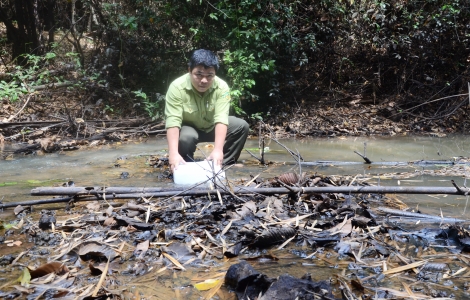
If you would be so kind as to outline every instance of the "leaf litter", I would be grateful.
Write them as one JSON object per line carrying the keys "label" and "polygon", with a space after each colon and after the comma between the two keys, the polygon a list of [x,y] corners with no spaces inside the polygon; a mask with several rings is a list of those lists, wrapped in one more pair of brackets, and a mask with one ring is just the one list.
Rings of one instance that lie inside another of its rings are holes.
{"label": "leaf litter", "polygon": [[[411,210],[393,195],[375,194],[348,195],[340,193],[288,193],[267,196],[255,193],[219,195],[200,195],[142,198],[127,200],[99,200],[85,204],[77,202],[65,212],[43,209],[39,217],[30,209],[17,209],[14,222],[22,226],[3,226],[3,245],[16,241],[29,241],[28,248],[17,245],[23,252],[1,254],[0,265],[8,272],[17,273],[16,277],[0,286],[0,298],[126,299],[148,299],[157,298],[220,299],[227,297],[242,299],[363,299],[389,298],[400,299],[455,298],[468,296],[470,234],[466,222],[424,222],[417,225],[417,216],[399,213]],[[273,188],[280,186],[367,186],[366,181],[348,177],[287,173],[268,180],[260,180],[257,176],[245,183],[247,187]],[[296,277],[287,273],[292,270],[287,261],[297,264],[297,273],[303,269],[310,271]],[[265,266],[280,266],[282,270],[277,273]]]}

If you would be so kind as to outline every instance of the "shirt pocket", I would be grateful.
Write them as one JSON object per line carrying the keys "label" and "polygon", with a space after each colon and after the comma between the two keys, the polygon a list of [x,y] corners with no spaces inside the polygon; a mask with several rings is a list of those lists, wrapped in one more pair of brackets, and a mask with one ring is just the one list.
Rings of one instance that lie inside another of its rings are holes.
{"label": "shirt pocket", "polygon": [[196,103],[186,102],[188,103],[184,103],[183,108],[183,118],[182,123],[188,125],[192,126],[199,127],[199,123],[201,118],[199,109]]}
{"label": "shirt pocket", "polygon": [[196,103],[191,102],[187,102],[183,104],[183,110],[185,114],[194,114],[198,112],[199,110],[199,109]]}
{"label": "shirt pocket", "polygon": [[213,102],[209,102],[211,103],[208,103],[207,107],[207,111],[213,113],[215,108],[215,103]]}

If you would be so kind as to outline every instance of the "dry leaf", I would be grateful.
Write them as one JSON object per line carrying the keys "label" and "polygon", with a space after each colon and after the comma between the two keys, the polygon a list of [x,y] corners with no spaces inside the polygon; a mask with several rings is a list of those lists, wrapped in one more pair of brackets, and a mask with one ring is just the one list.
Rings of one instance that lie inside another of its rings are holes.
{"label": "dry leaf", "polygon": [[21,218],[21,219],[16,226],[12,226],[14,227],[12,228],[19,229],[23,228],[24,222],[23,218]]}
{"label": "dry leaf", "polygon": [[297,236],[295,235],[293,236],[287,240],[280,246],[276,249],[281,250],[283,248]]}
{"label": "dry leaf", "polygon": [[15,242],[8,243],[7,246],[11,247],[15,246],[19,246],[18,247],[22,245],[22,242],[20,241],[13,241]]}
{"label": "dry leaf", "polygon": [[37,278],[53,273],[60,275],[69,272],[69,269],[61,262],[52,262],[43,265],[34,270],[29,270],[32,279]]}
{"label": "dry leaf", "polygon": [[100,203],[97,201],[93,201],[95,202],[91,202],[86,205],[86,208],[91,211],[100,211],[100,207],[101,207]]}
{"label": "dry leaf", "polygon": [[167,253],[163,252],[161,253],[174,264],[174,265],[183,270],[186,270],[176,259]]}
{"label": "dry leaf", "polygon": [[29,272],[28,268],[24,268],[20,276],[17,281],[20,282],[21,286],[23,286],[28,287],[30,283],[31,277],[30,273]]}
{"label": "dry leaf", "polygon": [[136,228],[131,225],[128,225],[126,229],[129,233],[136,232],[137,230]]}
{"label": "dry leaf", "polygon": [[331,235],[334,235],[340,233],[342,238],[343,237],[344,237],[351,233],[352,229],[352,225],[351,220],[347,220],[345,217],[345,220],[341,223],[330,229]]}
{"label": "dry leaf", "polygon": [[204,281],[196,284],[194,284],[194,287],[200,291],[205,291],[210,289],[218,285],[220,280],[222,279],[208,279]]}
{"label": "dry leaf", "polygon": [[204,299],[207,300],[212,299],[212,298],[220,289],[220,288],[224,282],[224,280],[219,280],[218,284],[210,290],[208,291],[206,295],[204,295]]}
{"label": "dry leaf", "polygon": [[115,250],[108,246],[108,245],[97,242],[91,241],[93,242],[87,242],[82,245],[78,251],[78,255],[80,256],[82,260],[87,260],[85,261],[92,259],[94,256],[95,260],[100,257],[105,257],[109,260],[111,260],[115,258],[117,254]]}
{"label": "dry leaf", "polygon": [[99,281],[92,295],[94,297],[96,297],[104,281],[105,280],[109,265],[110,260],[108,259],[107,263],[104,270],[103,271]]}
{"label": "dry leaf", "polygon": [[415,268],[422,265],[426,263],[426,261],[419,261],[421,262],[417,262],[413,263],[403,266],[391,269],[388,270],[383,272],[383,274],[392,274]]}
{"label": "dry leaf", "polygon": [[138,244],[137,245],[134,251],[134,255],[139,258],[142,259],[145,254],[149,248],[150,243],[149,240],[147,240]]}
{"label": "dry leaf", "polygon": [[17,215],[22,212],[25,208],[23,206],[19,205],[15,207],[14,210],[15,215]]}
{"label": "dry leaf", "polygon": [[106,208],[106,213],[108,217],[111,217],[113,212],[113,208],[114,209],[112,205],[109,205],[107,209]]}
{"label": "dry leaf", "polygon": [[225,235],[225,234],[230,228],[232,224],[232,220],[230,220],[230,221],[223,230],[220,235],[222,236]]}
{"label": "dry leaf", "polygon": [[117,225],[117,221],[114,218],[110,217],[108,219],[107,217],[103,223],[104,226],[111,226],[109,227]]}

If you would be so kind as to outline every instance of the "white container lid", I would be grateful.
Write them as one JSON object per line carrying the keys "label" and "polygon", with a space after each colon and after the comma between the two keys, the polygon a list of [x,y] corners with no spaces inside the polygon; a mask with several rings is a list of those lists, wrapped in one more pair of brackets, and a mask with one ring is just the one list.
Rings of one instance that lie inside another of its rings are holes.
{"label": "white container lid", "polygon": [[209,183],[213,182],[213,178],[215,174],[217,180],[222,180],[225,176],[225,172],[221,171],[221,166],[215,166],[212,169],[213,161],[201,161],[199,162],[187,162],[184,164],[180,164],[177,169],[173,171],[173,179],[175,184],[182,185],[192,185],[206,181]]}

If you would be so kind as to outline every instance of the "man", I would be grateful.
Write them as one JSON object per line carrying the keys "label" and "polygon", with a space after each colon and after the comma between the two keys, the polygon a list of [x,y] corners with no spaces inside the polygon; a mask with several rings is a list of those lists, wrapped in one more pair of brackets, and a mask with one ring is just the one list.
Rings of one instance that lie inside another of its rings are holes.
{"label": "man", "polygon": [[215,75],[220,66],[215,54],[208,50],[200,49],[193,52],[189,62],[188,73],[178,78],[172,82],[166,95],[165,115],[170,167],[172,171],[177,168],[180,163],[184,164],[187,160],[192,162],[197,143],[202,142],[214,142],[214,147],[206,160],[213,160],[216,166],[220,166],[235,163],[239,157],[247,137],[249,128],[248,124],[243,120],[229,115],[230,103],[230,92],[228,84]]}

